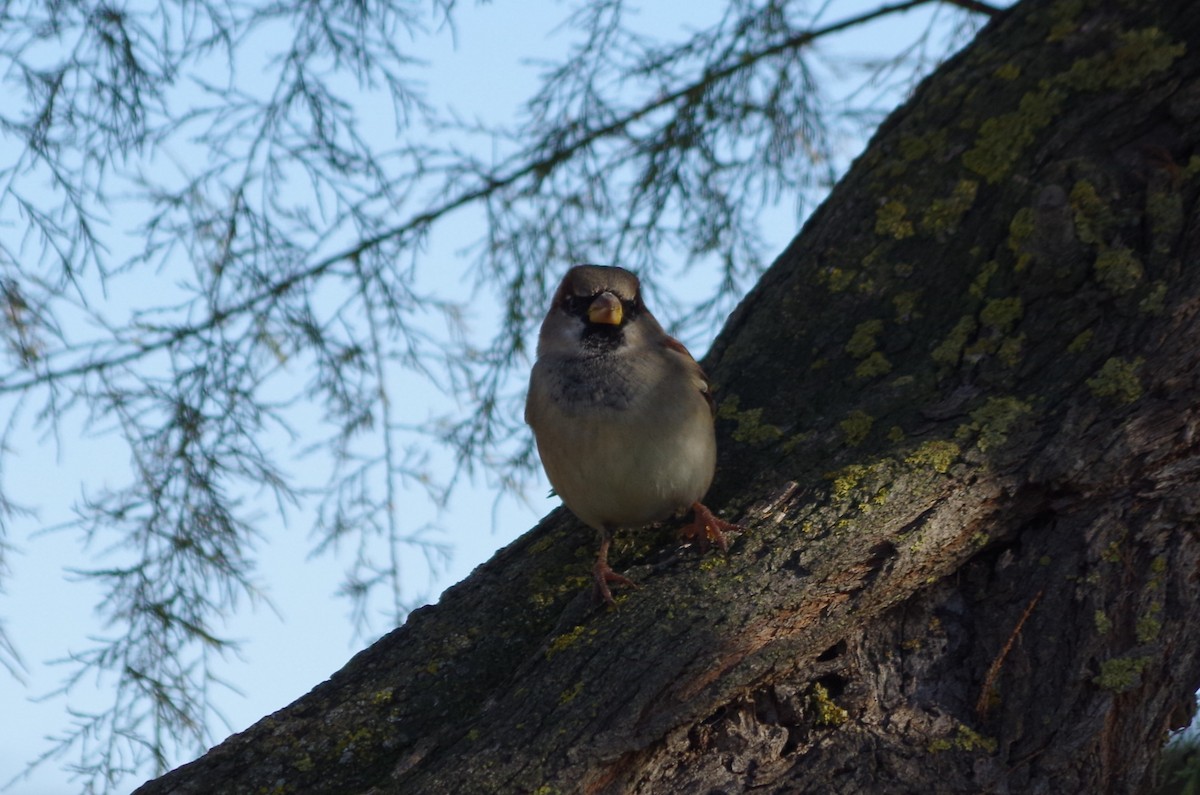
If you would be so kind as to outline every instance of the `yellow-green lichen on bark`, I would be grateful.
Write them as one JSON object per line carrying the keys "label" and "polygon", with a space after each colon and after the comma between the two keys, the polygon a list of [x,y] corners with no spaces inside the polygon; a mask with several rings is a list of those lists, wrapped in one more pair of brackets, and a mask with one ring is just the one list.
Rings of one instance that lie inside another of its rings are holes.
{"label": "yellow-green lichen on bark", "polygon": [[978,187],[978,181],[963,179],[958,182],[948,198],[934,198],[922,216],[920,225],[923,231],[929,234],[939,234],[952,232],[956,229],[962,218],[974,203]]}
{"label": "yellow-green lichen on bark", "polygon": [[1118,36],[1118,45],[1114,50],[1078,59],[1066,73],[1055,78],[1057,82],[1071,89],[1097,91],[1114,89],[1127,91],[1142,88],[1149,77],[1170,68],[1173,62],[1187,51],[1185,44],[1172,42],[1164,32],[1154,26],[1121,32]]}
{"label": "yellow-green lichen on bark", "polygon": [[962,355],[963,361],[969,363],[974,363],[993,353],[997,352],[1000,342],[999,338],[994,334],[988,334],[977,339],[963,350]]}
{"label": "yellow-green lichen on bark", "polygon": [[1035,213],[1031,207],[1022,207],[1014,215],[1010,221],[1007,245],[1015,256],[1014,270],[1021,272],[1028,264],[1032,256],[1026,251],[1026,245],[1036,228]]}
{"label": "yellow-green lichen on bark", "polygon": [[1139,643],[1144,644],[1150,643],[1157,639],[1162,629],[1161,612],[1163,608],[1162,603],[1151,603],[1148,614],[1141,617],[1137,622],[1135,628],[1135,635]]}
{"label": "yellow-green lichen on bark", "polygon": [[955,734],[948,738],[940,738],[930,742],[929,751],[935,753],[956,750],[971,752],[978,751],[983,751],[990,754],[997,750],[998,745],[996,740],[985,736],[960,723],[956,728]]}
{"label": "yellow-green lichen on bark", "polygon": [[906,218],[907,208],[904,203],[896,200],[887,200],[876,211],[875,233],[880,236],[901,240],[913,236],[915,232],[912,222]]}
{"label": "yellow-green lichen on bark", "polygon": [[901,136],[899,144],[902,159],[909,163],[925,159],[942,153],[947,145],[947,138],[945,130],[937,129],[921,135],[912,135],[908,134]]}
{"label": "yellow-green lichen on bark", "polygon": [[1048,41],[1057,42],[1077,32],[1079,28],[1078,18],[1084,8],[1084,0],[1060,0],[1049,7],[1050,25]]}
{"label": "yellow-green lichen on bark", "polygon": [[[556,604],[564,594],[585,588],[590,582],[590,578],[578,573],[580,567],[575,563],[562,566],[551,566],[538,568],[530,579],[528,601],[535,609],[544,609]],[[580,547],[581,560],[590,557],[592,551],[590,547]]]}
{"label": "yellow-green lichen on bark", "polygon": [[1165,300],[1167,292],[1167,283],[1161,280],[1156,280],[1151,284],[1149,289],[1138,305],[1138,309],[1141,313],[1158,316],[1162,314],[1165,310]]}
{"label": "yellow-green lichen on bark", "polygon": [[838,423],[845,437],[847,444],[853,447],[862,443],[869,434],[875,419],[869,414],[859,409],[855,409],[849,413],[845,419]]}
{"label": "yellow-green lichen on bark", "polygon": [[892,363],[881,353],[876,350],[876,338],[883,330],[883,321],[877,318],[857,324],[846,344],[846,353],[857,359],[863,359],[854,370],[854,376],[860,379],[874,378],[892,372]]}
{"label": "yellow-green lichen on bark", "polygon": [[970,415],[972,422],[959,427],[956,433],[956,438],[962,441],[975,435],[977,448],[983,452],[1003,446],[1008,440],[1009,433],[1025,418],[1034,412],[1030,404],[1013,396],[990,397],[982,406],[972,411]]}
{"label": "yellow-green lichen on bark", "polygon": [[1100,663],[1100,672],[1093,678],[1093,682],[1103,689],[1118,693],[1126,692],[1140,684],[1142,672],[1153,659],[1149,656],[1115,657]]}
{"label": "yellow-green lichen on bark", "polygon": [[817,683],[812,686],[811,698],[811,704],[816,715],[815,724],[819,726],[837,726],[845,723],[849,716],[848,711],[837,704],[823,685]]}
{"label": "yellow-green lichen on bark", "polygon": [[340,737],[336,745],[336,752],[339,756],[348,751],[352,752],[361,747],[364,752],[373,751],[372,740],[375,732],[365,726],[361,726]]}
{"label": "yellow-green lichen on bark", "polygon": [[961,454],[961,447],[956,443],[949,440],[931,440],[922,444],[906,457],[905,463],[919,467],[930,467],[936,472],[944,474]]}
{"label": "yellow-green lichen on bark", "polygon": [[1092,393],[1098,397],[1110,398],[1120,404],[1128,404],[1136,401],[1141,397],[1143,390],[1137,371],[1143,363],[1142,359],[1138,358],[1131,362],[1119,357],[1109,357],[1094,376],[1086,382]]}
{"label": "yellow-green lichen on bark", "polygon": [[918,135],[905,134],[900,137],[898,156],[889,157],[882,168],[885,178],[894,179],[903,176],[912,165],[943,152],[947,145],[947,138],[945,130],[938,129],[926,134]]}
{"label": "yellow-green lichen on bark", "polygon": [[1128,529],[1124,527],[1120,527],[1116,532],[1117,538],[1109,542],[1101,553],[1100,557],[1105,563],[1116,564],[1121,563],[1123,558],[1122,553],[1122,545],[1128,535]]}
{"label": "yellow-green lichen on bark", "polygon": [[999,299],[993,299],[987,302],[980,313],[979,318],[984,326],[995,330],[1001,333],[1006,333],[1022,318],[1022,299],[1018,296]]}
{"label": "yellow-green lichen on bark", "polygon": [[1114,221],[1112,211],[1108,205],[1099,195],[1094,185],[1089,180],[1079,180],[1074,185],[1069,195],[1069,202],[1073,210],[1076,237],[1082,242],[1091,245],[1096,245],[1104,242]]}
{"label": "yellow-green lichen on bark", "polygon": [[[547,660],[551,659],[557,654],[576,644],[589,631],[582,625],[577,625],[570,631],[559,635],[553,639],[547,648],[544,654]],[[591,629],[590,634],[595,635],[597,630]]]}
{"label": "yellow-green lichen on bark", "polygon": [[879,351],[874,351],[858,364],[855,370],[855,376],[861,380],[866,380],[887,374],[893,369],[892,365],[888,359]]}
{"label": "yellow-green lichen on bark", "polygon": [[1008,337],[1002,340],[997,350],[997,355],[1002,364],[1010,368],[1016,367],[1020,362],[1025,341],[1026,341],[1026,334],[1022,333],[1017,335]]}
{"label": "yellow-green lichen on bark", "polygon": [[999,263],[994,260],[989,260],[983,264],[968,289],[969,296],[980,300],[985,294],[989,283],[991,279],[999,269]]}
{"label": "yellow-green lichen on bark", "polygon": [[994,76],[1002,80],[1009,81],[1016,80],[1021,75],[1021,68],[1012,62],[1008,62],[1000,66],[993,72]]}
{"label": "yellow-green lichen on bark", "polygon": [[1183,227],[1184,221],[1184,206],[1182,196],[1176,191],[1160,187],[1148,191],[1146,201],[1146,217],[1150,225],[1152,250],[1157,254],[1164,255],[1170,252]]}
{"label": "yellow-green lichen on bark", "polygon": [[1150,569],[1151,575],[1143,590],[1144,597],[1149,600],[1149,604],[1145,611],[1139,618],[1135,626],[1135,635],[1139,643],[1146,644],[1150,643],[1157,639],[1162,629],[1162,615],[1164,608],[1163,598],[1165,593],[1167,560],[1164,555],[1157,555],[1151,562]]}
{"label": "yellow-green lichen on bark", "polygon": [[583,681],[579,681],[573,686],[561,692],[558,701],[561,706],[567,705],[580,695],[583,691],[584,685]]}
{"label": "yellow-green lichen on bark", "polygon": [[879,319],[871,319],[859,323],[855,328],[845,346],[845,351],[854,358],[860,359],[867,356],[876,349],[877,345],[876,339],[883,329],[884,325],[883,321]]}
{"label": "yellow-green lichen on bark", "polygon": [[986,120],[980,125],[974,146],[962,155],[962,162],[966,168],[984,178],[991,184],[998,183],[1008,175],[1018,159],[1035,140],[1036,133],[1050,124],[1057,115],[1065,96],[1063,92],[1046,87],[1044,80],[1043,86],[1037,91],[1026,94],[1020,101],[1016,111],[999,115]]}
{"label": "yellow-green lichen on bark", "polygon": [[778,426],[762,421],[763,410],[761,407],[743,410],[739,409],[740,398],[736,395],[730,395],[720,403],[717,414],[719,418],[733,420],[737,426],[732,434],[734,440],[744,444],[759,445],[774,441],[783,436],[783,432]]}
{"label": "yellow-green lichen on bark", "polygon": [[962,352],[971,336],[977,329],[977,323],[973,315],[963,315],[945,339],[931,352],[931,356],[935,362],[945,365],[953,365],[957,363]]}
{"label": "yellow-green lichen on bark", "polygon": [[1067,352],[1074,354],[1080,353],[1086,349],[1094,336],[1094,331],[1091,329],[1086,329],[1073,338],[1066,348]]}
{"label": "yellow-green lichen on bark", "polygon": [[1095,55],[1079,58],[1065,71],[1039,82],[1036,88],[1021,97],[1016,110],[986,119],[979,127],[973,147],[963,153],[962,162],[966,168],[994,184],[1006,178],[1017,161],[1034,142],[1038,133],[1053,122],[1070,93],[1075,91],[1134,90],[1141,87],[1150,76],[1165,70],[1186,51],[1184,45],[1171,42],[1162,31],[1154,27],[1121,32],[1114,47]]}
{"label": "yellow-green lichen on bark", "polygon": [[1124,248],[1103,249],[1098,255],[1094,264],[1094,269],[1097,281],[1110,292],[1117,295],[1128,293],[1136,288],[1144,276],[1143,265],[1130,249]]}
{"label": "yellow-green lichen on bark", "polygon": [[914,290],[897,293],[892,300],[896,313],[895,318],[897,323],[902,324],[907,323],[915,319],[919,319],[922,315],[915,310],[920,295],[920,291]]}
{"label": "yellow-green lichen on bark", "polygon": [[881,461],[874,465],[850,464],[835,472],[826,473],[825,477],[831,481],[831,490],[830,495],[833,501],[840,502],[849,498],[869,476],[878,475],[884,468]]}
{"label": "yellow-green lichen on bark", "polygon": [[545,552],[554,546],[558,541],[562,540],[563,533],[548,533],[541,539],[529,546],[529,552],[533,554],[540,554]]}
{"label": "yellow-green lichen on bark", "polygon": [[839,293],[845,291],[854,281],[857,277],[857,271],[836,266],[829,267],[818,270],[816,276],[818,282],[823,284],[831,293]]}

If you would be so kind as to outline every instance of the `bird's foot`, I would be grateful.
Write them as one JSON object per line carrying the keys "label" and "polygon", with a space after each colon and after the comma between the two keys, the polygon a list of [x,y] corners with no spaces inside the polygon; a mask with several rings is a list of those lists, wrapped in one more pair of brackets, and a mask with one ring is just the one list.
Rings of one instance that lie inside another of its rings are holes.
{"label": "bird's foot", "polygon": [[612,570],[604,559],[596,560],[593,568],[594,590],[596,598],[614,607],[616,603],[608,583],[612,583],[633,588],[639,587],[634,581]]}
{"label": "bird's foot", "polygon": [[692,505],[694,517],[692,521],[681,529],[680,534],[683,539],[695,541],[701,552],[706,552],[711,543],[715,543],[723,552],[728,552],[729,541],[724,533],[734,531],[742,531],[742,527],[736,524],[725,521],[717,517],[703,504],[697,502]]}

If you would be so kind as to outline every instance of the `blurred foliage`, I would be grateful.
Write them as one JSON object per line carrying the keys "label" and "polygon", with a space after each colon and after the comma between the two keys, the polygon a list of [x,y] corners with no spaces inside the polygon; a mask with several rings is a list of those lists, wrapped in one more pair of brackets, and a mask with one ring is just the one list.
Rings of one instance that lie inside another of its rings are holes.
{"label": "blurred foliage", "polygon": [[1200,795],[1200,733],[1193,725],[1173,735],[1163,749],[1157,777],[1158,783],[1153,791],[1153,795]]}

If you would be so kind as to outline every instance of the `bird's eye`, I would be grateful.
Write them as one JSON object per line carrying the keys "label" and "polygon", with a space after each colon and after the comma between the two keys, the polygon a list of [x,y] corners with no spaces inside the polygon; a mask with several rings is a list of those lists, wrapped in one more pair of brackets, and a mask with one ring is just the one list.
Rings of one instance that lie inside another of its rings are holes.
{"label": "bird's eye", "polygon": [[563,303],[563,307],[568,314],[576,315],[580,316],[585,315],[590,304],[593,299],[589,297],[574,295],[565,296]]}

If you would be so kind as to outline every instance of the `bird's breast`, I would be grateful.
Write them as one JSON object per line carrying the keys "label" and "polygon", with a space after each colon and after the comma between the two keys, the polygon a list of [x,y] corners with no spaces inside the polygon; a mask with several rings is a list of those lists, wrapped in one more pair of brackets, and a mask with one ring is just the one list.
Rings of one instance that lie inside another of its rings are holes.
{"label": "bird's breast", "polygon": [[630,380],[628,368],[619,366],[616,357],[602,355],[588,358],[568,360],[559,367],[552,382],[549,386],[549,398],[568,414],[594,410],[598,408],[619,411],[629,410],[643,395],[645,390]]}
{"label": "bird's breast", "polygon": [[715,467],[715,444],[711,414],[702,394],[684,379],[652,379],[626,375],[635,371],[627,360],[620,368],[591,363],[555,366],[535,373],[530,394],[530,414],[544,468],[557,493],[583,521],[597,528],[638,526],[663,519],[704,497]]}

